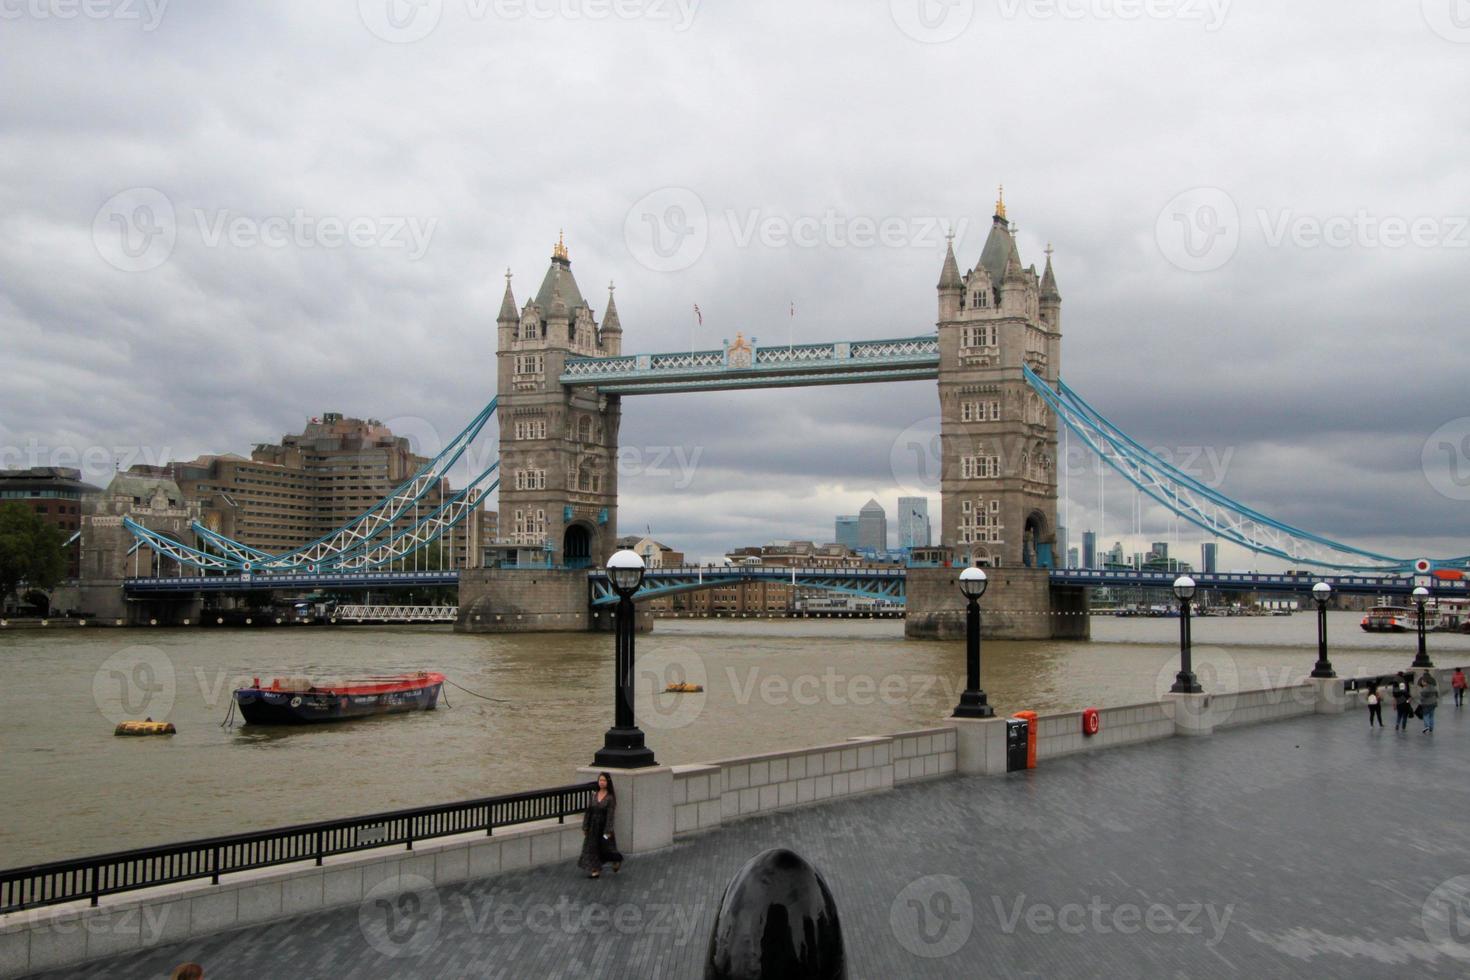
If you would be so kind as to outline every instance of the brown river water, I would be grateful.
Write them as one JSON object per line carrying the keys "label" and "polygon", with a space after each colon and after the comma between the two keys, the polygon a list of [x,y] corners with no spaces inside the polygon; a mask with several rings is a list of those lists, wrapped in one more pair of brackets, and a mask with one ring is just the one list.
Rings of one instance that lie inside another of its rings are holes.
{"label": "brown river water", "polygon": [[[0,867],[578,782],[575,767],[588,764],[612,718],[613,638],[607,634],[465,636],[437,627],[216,630],[0,630],[5,682],[0,697]],[[720,621],[662,621],[639,641],[638,719],[661,764],[707,761],[930,726],[950,712],[964,683],[964,642],[904,641],[901,621]],[[1152,700],[1166,690],[1178,665],[1178,620],[1094,617],[1092,642],[985,642],[982,683],[999,713],[1120,705]],[[436,670],[493,702],[447,687],[447,704],[432,712],[295,728],[223,727],[234,688],[257,676],[356,676],[416,669]],[[1259,688],[1298,680],[1315,662],[1315,615],[1274,618],[1204,618],[1194,622],[1196,669],[1208,691]],[[1359,613],[1330,613],[1333,664],[1342,677],[1407,667],[1414,653],[1414,635],[1368,635],[1358,628]],[[1439,667],[1470,663],[1470,636],[1431,634],[1430,649]],[[114,738],[116,721],[146,716],[176,723],[177,736]],[[702,682],[705,694],[654,695],[670,681]]]}

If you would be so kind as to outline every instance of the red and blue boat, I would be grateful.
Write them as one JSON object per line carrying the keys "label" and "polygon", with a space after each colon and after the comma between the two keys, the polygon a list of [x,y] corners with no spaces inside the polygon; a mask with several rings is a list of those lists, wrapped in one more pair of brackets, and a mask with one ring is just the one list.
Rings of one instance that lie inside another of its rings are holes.
{"label": "red and blue boat", "polygon": [[308,678],[276,678],[267,686],[254,677],[252,686],[237,689],[234,693],[236,703],[246,723],[264,725],[298,725],[347,720],[378,715],[434,710],[446,679],[442,673],[418,672],[349,680],[317,683]]}

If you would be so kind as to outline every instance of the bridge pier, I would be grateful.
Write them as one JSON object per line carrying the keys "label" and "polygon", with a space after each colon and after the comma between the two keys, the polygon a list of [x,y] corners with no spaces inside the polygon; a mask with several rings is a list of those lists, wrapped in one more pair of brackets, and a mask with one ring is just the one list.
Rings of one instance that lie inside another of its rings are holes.
{"label": "bridge pier", "polygon": [[[1086,589],[1079,587],[1051,585],[1047,568],[1004,567],[987,569],[989,585],[982,601],[982,631],[985,638],[1015,640],[1065,639],[1090,639],[1090,624]],[[908,568],[906,590],[905,636],[909,638],[951,640],[965,638],[965,600],[957,587],[958,568]]]}
{"label": "bridge pier", "polygon": [[[590,604],[587,570],[489,568],[463,571],[460,577],[459,612],[455,632],[472,633],[611,631],[614,627],[613,607],[593,609]],[[640,609],[635,626],[639,632],[648,632],[654,627],[652,613]]]}

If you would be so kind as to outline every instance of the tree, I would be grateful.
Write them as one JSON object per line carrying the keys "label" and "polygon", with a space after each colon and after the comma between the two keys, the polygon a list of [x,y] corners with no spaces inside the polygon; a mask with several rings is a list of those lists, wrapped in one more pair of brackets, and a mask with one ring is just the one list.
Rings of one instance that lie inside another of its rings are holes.
{"label": "tree", "polygon": [[0,602],[12,596],[23,581],[32,589],[50,590],[60,582],[66,570],[65,536],[61,530],[45,522],[25,505],[13,502],[0,505]]}

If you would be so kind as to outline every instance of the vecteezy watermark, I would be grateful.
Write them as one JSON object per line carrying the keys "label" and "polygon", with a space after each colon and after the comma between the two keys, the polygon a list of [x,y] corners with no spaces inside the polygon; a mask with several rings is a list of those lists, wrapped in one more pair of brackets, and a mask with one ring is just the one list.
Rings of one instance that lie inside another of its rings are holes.
{"label": "vecteezy watermark", "polygon": [[1430,435],[1423,447],[1421,461],[1424,474],[1431,487],[1447,499],[1470,502],[1470,416],[1462,416],[1443,424]]}
{"label": "vecteezy watermark", "polygon": [[[437,219],[406,215],[379,216],[314,214],[301,207],[284,214],[263,216],[247,215],[228,208],[211,209],[195,208],[186,211],[198,240],[206,248],[334,249],[338,248],[404,250],[409,261],[416,261],[425,255],[438,223]],[[125,273],[149,271],[163,265],[175,250],[181,228],[189,229],[190,221],[181,222],[173,201],[155,188],[128,188],[108,199],[93,218],[93,242],[101,258]]]}
{"label": "vecteezy watermark", "polygon": [[1352,214],[1322,216],[1300,213],[1288,208],[1275,211],[1260,208],[1256,213],[1265,245],[1274,248],[1287,244],[1304,249],[1324,247],[1339,249],[1354,248],[1369,249],[1432,248],[1470,249],[1470,215],[1434,216],[1422,215],[1410,218],[1393,215],[1375,215],[1365,209],[1359,209]]}
{"label": "vecteezy watermark", "polygon": [[663,446],[619,446],[615,458],[616,473],[621,477],[641,477],[651,480],[672,479],[672,489],[685,490],[692,484],[705,447]]}
{"label": "vecteezy watermark", "polygon": [[1156,221],[1155,238],[1161,253],[1172,264],[1185,271],[1198,272],[1214,271],[1228,263],[1238,249],[1241,232],[1239,211],[1233,198],[1218,187],[1197,187],[1178,194],[1162,208]]}
{"label": "vecteezy watermark", "polygon": [[434,948],[447,927],[470,936],[555,935],[648,935],[662,937],[661,945],[687,946],[696,936],[705,906],[656,902],[639,904],[628,902],[609,904],[560,895],[553,901],[508,901],[492,895],[483,898],[463,892],[445,896],[427,879],[411,873],[388,877],[373,887],[358,906],[359,929],[371,947],[389,958],[418,957]]}
{"label": "vecteezy watermark", "polygon": [[177,688],[175,669],[169,657],[157,648],[146,646],[130,646],[113,654],[103,661],[94,674],[92,687],[94,702],[103,716],[114,724],[149,717],[158,721],[166,720],[174,705]]}
{"label": "vecteezy watermark", "polygon": [[44,445],[34,438],[29,438],[24,446],[0,446],[0,469],[25,469],[39,467],[54,467],[78,469],[91,474],[110,473],[124,471],[137,464],[162,466],[174,457],[171,447],[99,446],[78,447],[65,445],[53,446]]}
{"label": "vecteezy watermark", "polygon": [[624,234],[627,247],[635,260],[652,271],[661,272],[681,271],[694,265],[704,253],[709,243],[710,223],[707,209],[697,193],[685,187],[664,187],[645,195],[631,206],[625,218]]}
{"label": "vecteezy watermark", "polygon": [[992,894],[991,901],[1001,933],[1009,936],[1022,931],[1037,935],[1135,935],[1142,932],[1154,935],[1176,935],[1204,937],[1205,947],[1214,948],[1223,940],[1234,912],[1234,904],[1227,904],[1222,908],[1212,903],[1184,902],[1171,905],[1160,903],[1139,904],[1129,902],[1111,903],[1094,894],[1087,902],[1051,903],[1032,901],[1023,893],[1012,898]]}
{"label": "vecteezy watermark", "polygon": [[910,705],[939,707],[955,704],[964,685],[949,678],[932,674],[888,674],[880,677],[865,673],[849,674],[830,666],[820,674],[801,674],[794,676],[763,672],[758,666],[742,670],[727,665],[726,678],[737,704],[745,706],[758,697],[761,703],[776,706],[790,705],[809,706],[824,704],[835,706]]}
{"label": "vecteezy watermark", "polygon": [[[1291,208],[1257,208],[1253,214],[1260,241],[1266,248],[1331,249],[1470,249],[1470,215],[1382,215],[1360,208],[1349,214],[1320,215],[1301,212]],[[1184,271],[1205,272],[1218,270],[1234,257],[1248,228],[1233,197],[1219,187],[1197,187],[1175,196],[1160,210],[1155,229],[1156,244],[1167,261]]]}
{"label": "vecteezy watermark", "polygon": [[716,232],[736,248],[805,249],[942,248],[950,234],[962,242],[970,221],[966,218],[949,219],[931,215],[883,215],[848,214],[831,207],[818,214],[787,214],[770,212],[763,208],[727,209],[712,216],[701,197],[688,187],[665,187],[639,198],[625,216],[625,242],[634,259],[652,271],[668,272],[686,270],[700,260]]}
{"label": "vecteezy watermark", "polygon": [[677,646],[640,650],[636,657],[634,671],[635,701],[637,708],[637,720],[641,727],[652,730],[673,730],[689,726],[701,716],[707,703],[708,674],[703,657],[691,648]]}
{"label": "vecteezy watermark", "polygon": [[1465,0],[1421,0],[1421,13],[1426,24],[1438,36],[1455,43],[1470,43],[1470,3]]}
{"label": "vecteezy watermark", "polygon": [[1423,904],[1421,911],[1421,926],[1428,940],[1441,953],[1459,959],[1470,959],[1470,875],[1462,875],[1447,880],[1434,889]]}
{"label": "vecteezy watermark", "polygon": [[1006,20],[1028,19],[1043,20],[1122,22],[1145,20],[1170,20],[1188,23],[1199,22],[1206,32],[1216,32],[1223,26],[1232,0],[997,0],[1001,17]]}
{"label": "vecteezy watermark", "polygon": [[[612,20],[668,23],[676,34],[688,31],[692,26],[702,0],[460,0],[463,16],[476,22],[492,19],[504,22],[557,20],[599,22]],[[445,0],[358,0],[359,15],[364,25],[374,36],[391,43],[407,44],[422,40],[434,32],[444,18]]]}
{"label": "vecteezy watermark", "polygon": [[431,949],[437,940],[443,923],[444,909],[437,890],[431,881],[415,874],[401,874],[385,878],[368,891],[359,906],[358,922],[361,933],[374,950],[390,958],[419,956]]}
{"label": "vecteezy watermark", "polygon": [[92,937],[129,937],[128,948],[149,948],[157,944],[163,936],[171,918],[176,914],[176,905],[144,905],[136,907],[103,908],[93,909],[83,915],[54,917],[45,909],[36,909],[24,914],[35,929],[44,934],[69,936],[80,932]]}
{"label": "vecteezy watermark", "polygon": [[970,891],[962,879],[947,875],[931,875],[912,881],[901,890],[890,905],[890,928],[893,935],[904,949],[916,956],[924,958],[940,958],[952,955],[964,947],[971,935],[975,922],[974,907]]}
{"label": "vecteezy watermark", "polygon": [[0,20],[15,20],[24,19],[69,21],[80,19],[99,21],[138,22],[142,31],[151,32],[158,29],[170,0],[0,0]]}
{"label": "vecteezy watermark", "polygon": [[898,29],[915,41],[930,44],[943,43],[954,40],[964,34],[974,20],[976,9],[975,0],[890,0],[890,14]]}
{"label": "vecteezy watermark", "polygon": [[94,216],[92,236],[95,247],[102,258],[117,269],[127,272],[144,272],[161,266],[171,255],[177,239],[177,225],[174,205],[163,193],[154,188],[138,187],[121,191],[105,201]]}

